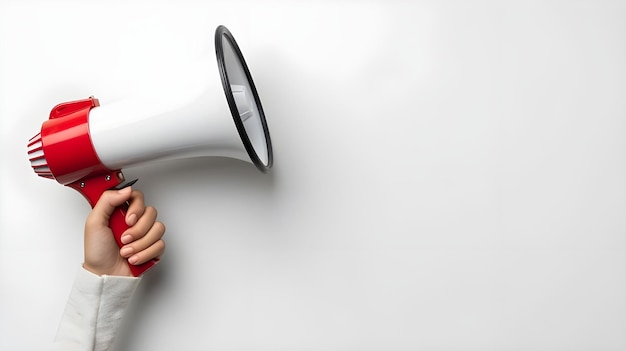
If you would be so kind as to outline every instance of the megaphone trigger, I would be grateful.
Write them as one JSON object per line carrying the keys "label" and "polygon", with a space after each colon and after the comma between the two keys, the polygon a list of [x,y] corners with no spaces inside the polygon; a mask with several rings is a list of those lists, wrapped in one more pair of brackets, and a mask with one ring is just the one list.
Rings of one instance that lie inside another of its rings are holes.
{"label": "megaphone trigger", "polygon": [[109,188],[109,190],[121,190],[127,187],[134,185],[138,180],[139,179],[135,179],[124,183],[122,183],[116,186]]}

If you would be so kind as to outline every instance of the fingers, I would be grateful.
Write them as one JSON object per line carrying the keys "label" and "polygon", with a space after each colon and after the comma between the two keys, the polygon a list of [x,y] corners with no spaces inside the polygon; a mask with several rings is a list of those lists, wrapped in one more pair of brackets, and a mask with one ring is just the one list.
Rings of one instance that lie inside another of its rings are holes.
{"label": "fingers", "polygon": [[[165,249],[165,244],[162,238],[166,229],[163,223],[154,220],[150,221],[153,211],[156,215],[156,211],[149,207],[148,207],[145,214],[139,221],[137,226],[146,224],[141,222],[151,223],[148,229],[144,232],[132,234],[124,234],[130,236],[139,236],[137,239],[120,248],[120,255],[125,258],[127,258],[130,264],[140,264],[161,256]],[[128,229],[127,233],[132,230]]]}
{"label": "fingers", "polygon": [[108,226],[108,222],[115,208],[125,203],[131,197],[132,189],[129,187],[119,190],[112,190],[104,192],[94,207],[87,220],[86,226],[92,226],[96,225],[101,226]]}
{"label": "fingers", "polygon": [[162,255],[165,249],[165,244],[162,238],[165,232],[165,227],[163,223],[156,221],[158,213],[156,209],[151,206],[143,207],[143,213],[132,227],[131,227],[122,235],[121,240],[124,245],[120,250],[120,255],[128,260],[129,264],[140,264]]}
{"label": "fingers", "polygon": [[128,226],[132,226],[136,224],[138,219],[143,215],[145,207],[145,202],[144,195],[141,191],[133,190],[130,195],[129,203],[130,202],[128,210],[126,216],[126,223]]}
{"label": "fingers", "polygon": [[135,265],[141,264],[153,259],[158,259],[164,253],[165,249],[165,243],[163,240],[159,240],[147,248],[135,254],[128,258],[128,263]]}
{"label": "fingers", "polygon": [[[88,217],[85,227],[85,266],[101,266],[102,258],[107,258],[107,262],[113,262],[113,264],[107,264],[104,270],[98,268],[98,274],[121,275],[128,275],[128,268],[124,261],[132,265],[138,265],[160,257],[164,253],[165,244],[162,238],[165,232],[165,226],[157,220],[157,212],[155,208],[150,206],[146,207],[143,192],[128,187],[118,190],[108,190],[103,193]],[[123,246],[119,249],[109,227],[111,218],[115,210],[120,207],[126,210],[125,221],[128,228],[122,235],[121,239]],[[124,267],[123,271],[119,271],[116,267]],[[99,265],[92,265],[95,261]]]}
{"label": "fingers", "polygon": [[142,209],[143,213],[136,222],[136,223],[123,233],[121,237],[121,241],[123,244],[127,244],[135,240],[142,238],[148,232],[155,222],[157,217],[157,210],[153,207],[149,206]]}

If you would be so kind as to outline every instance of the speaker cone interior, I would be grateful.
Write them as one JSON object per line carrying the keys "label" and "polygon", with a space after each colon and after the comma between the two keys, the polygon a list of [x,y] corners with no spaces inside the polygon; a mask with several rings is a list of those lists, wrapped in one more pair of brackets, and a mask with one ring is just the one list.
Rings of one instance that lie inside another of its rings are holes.
{"label": "speaker cone interior", "polygon": [[273,155],[270,135],[261,103],[251,75],[241,52],[233,36],[225,26],[220,26],[216,29],[215,38],[215,43],[218,66],[223,87],[229,107],[231,113],[242,141],[249,156],[258,169],[265,172],[273,165]]}

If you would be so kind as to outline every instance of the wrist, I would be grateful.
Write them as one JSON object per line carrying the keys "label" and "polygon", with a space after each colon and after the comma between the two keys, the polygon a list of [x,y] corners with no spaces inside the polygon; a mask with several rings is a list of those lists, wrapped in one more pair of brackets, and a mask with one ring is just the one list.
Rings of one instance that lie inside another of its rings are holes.
{"label": "wrist", "polygon": [[110,276],[131,277],[133,276],[130,270],[127,265],[120,265],[112,267],[103,267],[96,265],[89,264],[88,262],[83,262],[82,266],[85,270],[96,275],[101,276],[105,276],[103,275]]}

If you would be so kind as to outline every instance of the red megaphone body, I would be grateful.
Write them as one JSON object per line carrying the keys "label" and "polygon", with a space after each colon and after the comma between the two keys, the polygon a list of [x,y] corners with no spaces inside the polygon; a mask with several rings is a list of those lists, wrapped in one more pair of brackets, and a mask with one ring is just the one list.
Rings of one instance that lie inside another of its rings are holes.
{"label": "red megaphone body", "polygon": [[[53,179],[80,192],[88,201],[93,208],[104,191],[120,187],[125,180],[121,170],[110,170],[100,160],[91,142],[89,131],[89,113],[92,108],[100,106],[97,99],[91,97],[83,100],[61,103],[52,109],[49,120],[43,123],[40,133],[29,140],[28,151],[31,164],[36,174],[42,177]],[[122,247],[121,237],[128,227],[125,221],[127,206],[121,206],[116,209],[112,215],[109,223],[118,246]],[[140,275],[155,264],[155,259],[139,265],[128,265],[134,277]]]}

